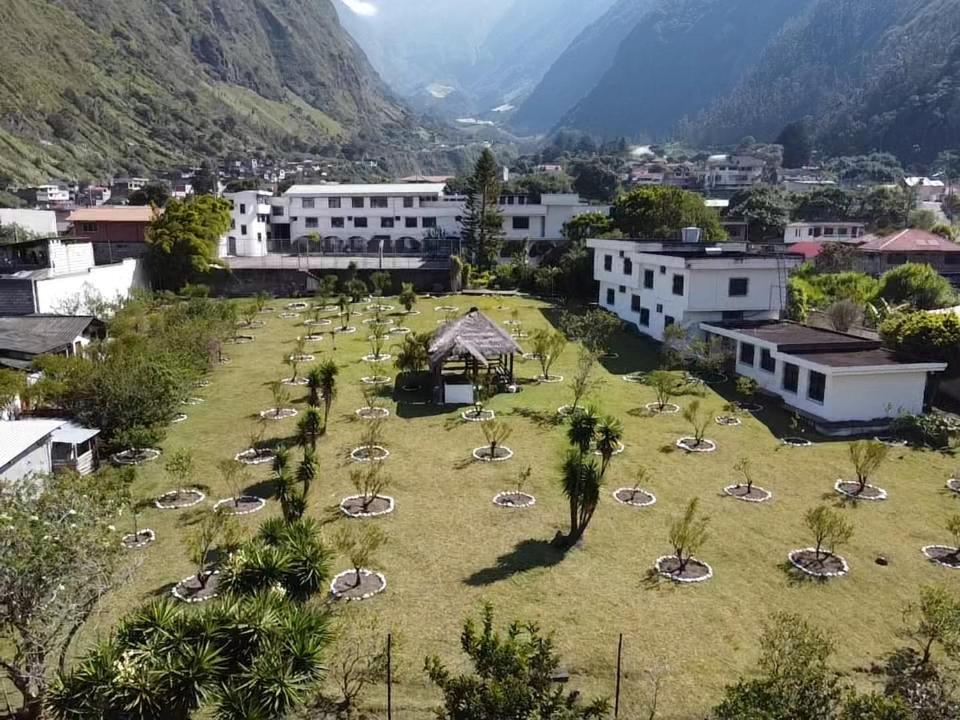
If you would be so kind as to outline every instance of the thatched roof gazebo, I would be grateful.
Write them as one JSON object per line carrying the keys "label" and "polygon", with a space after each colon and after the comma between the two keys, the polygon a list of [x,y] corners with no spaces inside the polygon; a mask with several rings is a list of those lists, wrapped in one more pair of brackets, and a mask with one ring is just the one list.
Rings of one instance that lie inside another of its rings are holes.
{"label": "thatched roof gazebo", "polygon": [[444,403],[455,404],[473,404],[473,380],[483,370],[505,384],[512,384],[514,377],[514,356],[523,351],[506,331],[488,318],[476,308],[472,308],[465,316],[441,326],[434,335],[429,346],[429,358],[435,386],[442,386]]}

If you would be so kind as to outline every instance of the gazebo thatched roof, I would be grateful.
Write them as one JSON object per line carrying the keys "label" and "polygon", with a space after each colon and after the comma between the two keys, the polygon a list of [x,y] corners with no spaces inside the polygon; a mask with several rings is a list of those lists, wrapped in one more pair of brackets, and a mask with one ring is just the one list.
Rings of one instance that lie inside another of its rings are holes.
{"label": "gazebo thatched roof", "polygon": [[488,359],[523,352],[506,331],[492,321],[474,307],[465,315],[440,327],[432,338],[429,349],[430,363],[433,367],[449,358],[471,356],[486,367]]}

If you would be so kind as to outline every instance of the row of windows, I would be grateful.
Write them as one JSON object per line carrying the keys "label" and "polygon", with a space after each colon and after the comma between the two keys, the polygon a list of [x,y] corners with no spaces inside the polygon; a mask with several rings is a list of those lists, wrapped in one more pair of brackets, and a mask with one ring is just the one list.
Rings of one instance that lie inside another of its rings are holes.
{"label": "row of windows", "polygon": [[[425,217],[421,218],[413,217],[405,217],[403,226],[406,228],[415,228],[419,227],[428,228],[433,228],[437,227],[437,217]],[[364,217],[353,217],[352,222],[354,228],[365,228],[369,227],[368,218]],[[380,228],[393,228],[397,226],[395,218],[391,217],[384,217],[380,219]],[[330,217],[330,224],[332,228],[345,228],[346,218],[342,217]],[[319,227],[319,218],[315,217],[307,217],[305,220],[305,227],[309,229],[315,229]]]}
{"label": "row of windows", "polygon": [[[368,207],[375,209],[385,209],[389,207],[391,198],[383,196],[375,196],[369,198],[369,205],[367,205],[367,198],[363,197],[349,197],[350,207],[357,209]],[[341,209],[344,198],[338,197],[330,197],[326,199],[326,208],[331,209]],[[305,197],[301,199],[301,207],[304,209],[316,209],[318,198],[313,198]],[[415,197],[401,197],[403,208],[415,208]],[[420,197],[421,203],[436,200],[436,198],[428,197]]]}
{"label": "row of windows", "polygon": [[[810,370],[807,391],[807,397],[815,402],[823,403],[825,398],[826,376],[821,373]],[[800,368],[792,363],[784,362],[782,382],[781,384],[784,391],[794,394],[798,392],[799,386]],[[756,348],[753,344],[740,342],[739,359],[741,364],[754,367],[756,362]],[[775,374],[777,369],[777,362],[768,349],[762,347],[760,355],[759,368],[765,372]]]}
{"label": "row of windows", "polygon": [[[746,297],[749,293],[749,278],[730,278],[728,285],[728,297]],[[672,281],[672,293],[681,297],[684,293],[684,275],[674,274]],[[643,289],[654,289],[654,279],[655,275],[653,269],[643,269]],[[629,276],[633,274],[633,261],[629,258],[623,258],[623,274]],[[613,266],[613,255],[604,255],[604,270],[610,272]],[[666,274],[666,266],[660,266],[660,274]]]}

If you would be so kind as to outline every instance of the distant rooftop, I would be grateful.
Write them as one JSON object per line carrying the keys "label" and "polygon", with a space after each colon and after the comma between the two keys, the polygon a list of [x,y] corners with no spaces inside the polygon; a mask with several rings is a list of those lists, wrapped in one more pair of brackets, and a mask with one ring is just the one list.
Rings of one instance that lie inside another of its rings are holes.
{"label": "distant rooftop", "polygon": [[289,188],[283,195],[287,196],[360,196],[383,195],[435,195],[442,194],[445,188],[445,183],[400,183],[360,184],[337,184],[295,185]]}
{"label": "distant rooftop", "polygon": [[149,206],[102,206],[91,208],[77,208],[68,216],[68,221],[73,223],[84,222],[121,222],[148,223],[152,221],[154,216],[154,209]]}
{"label": "distant rooftop", "polygon": [[85,316],[43,315],[42,314],[20,316],[0,316],[0,352],[4,351],[35,355],[59,351],[68,346],[92,324],[101,322],[92,317]]}
{"label": "distant rooftop", "polygon": [[907,229],[887,236],[867,235],[860,238],[863,243],[860,247],[860,251],[872,253],[942,252],[951,253],[960,253],[960,245],[933,233],[918,229]]}

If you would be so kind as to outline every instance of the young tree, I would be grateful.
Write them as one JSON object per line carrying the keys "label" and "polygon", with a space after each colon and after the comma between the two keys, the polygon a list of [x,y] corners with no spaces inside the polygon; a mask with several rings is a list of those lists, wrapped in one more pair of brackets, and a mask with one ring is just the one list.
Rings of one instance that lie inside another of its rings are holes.
{"label": "young tree", "polygon": [[950,534],[955,551],[953,555],[956,560],[960,562],[960,514],[954,514],[948,518],[945,524],[946,531]]}
{"label": "young tree", "polygon": [[484,605],[480,628],[471,620],[466,621],[460,637],[461,647],[472,667],[472,673],[456,675],[435,656],[428,658],[425,667],[427,674],[443,695],[443,706],[437,712],[438,720],[579,720],[601,720],[609,716],[609,702],[598,699],[584,706],[580,704],[577,693],[564,694],[562,686],[554,681],[560,662],[552,637],[542,634],[538,626],[531,623],[511,623],[504,635],[494,630],[494,616],[492,605]]}
{"label": "young tree", "polygon": [[291,368],[291,376],[289,380],[292,383],[296,383],[299,377],[299,367],[302,361],[302,357],[294,352],[293,354],[285,353],[282,358],[283,362]]}
{"label": "young tree", "polygon": [[367,295],[369,289],[366,283],[362,280],[358,278],[354,278],[347,283],[345,288],[347,293],[350,298],[351,302],[355,303],[360,302],[363,297]]}
{"label": "young tree", "polygon": [[747,491],[748,496],[751,494],[754,482],[752,461],[747,457],[741,457],[734,466],[734,470],[742,475]]}
{"label": "young tree", "polygon": [[561,471],[561,488],[568,502],[570,521],[570,530],[566,536],[558,539],[561,546],[565,549],[573,548],[583,536],[595,512],[599,502],[602,479],[596,463],[593,459],[581,452],[580,448],[574,447],[569,450],[564,460]]}
{"label": "young tree", "polygon": [[960,660],[960,603],[955,594],[941,586],[929,585],[921,588],[919,601],[908,606],[905,613],[905,617],[908,623],[905,634],[920,646],[918,666],[925,666],[931,663],[933,650],[938,645],[949,660],[956,661]]}
{"label": "young tree", "polygon": [[130,501],[128,474],[109,471],[87,476],[64,474],[49,478],[38,478],[36,483],[10,483],[0,495],[0,602],[0,624],[4,646],[0,669],[21,697],[22,719],[31,720],[39,718],[53,668],[64,668],[73,639],[105,595],[127,579],[133,571],[111,525]]}
{"label": "young tree", "polygon": [[379,526],[370,524],[341,526],[336,536],[335,545],[338,551],[347,558],[355,573],[355,587],[359,587],[362,581],[362,571],[375,561],[377,552],[387,543],[387,536]]}
{"label": "young tree", "polygon": [[669,403],[673,396],[676,388],[676,380],[672,373],[665,370],[657,370],[650,373],[648,377],[648,382],[656,394],[656,401],[658,411],[662,412]]}
{"label": "young tree", "polygon": [[176,492],[178,499],[184,495],[186,488],[192,484],[195,471],[195,463],[192,451],[185,449],[180,449],[169,455],[164,464],[164,469],[167,474],[175,484]]}
{"label": "young tree", "polygon": [[379,418],[376,418],[366,423],[363,431],[360,437],[360,447],[369,450],[373,448],[382,446],[383,440],[383,421]]}
{"label": "young tree", "polygon": [[371,463],[362,468],[352,470],[350,474],[350,480],[355,489],[362,499],[362,512],[367,512],[370,504],[386,490],[391,484],[390,479],[382,471],[382,463]]}
{"label": "young tree", "polygon": [[594,309],[582,314],[564,312],[560,320],[560,327],[572,340],[577,341],[597,356],[605,354],[608,350],[613,337],[623,326],[622,322],[615,314],[599,309]]}
{"label": "young tree", "polygon": [[[854,531],[852,524],[845,520],[841,514],[826,506],[820,506],[806,512],[804,516],[804,523],[814,538],[815,546],[815,555],[818,560],[825,555],[833,555],[836,549],[850,540]],[[824,547],[827,548],[826,553],[822,552]]]}
{"label": "young tree", "polygon": [[708,538],[707,527],[710,519],[706,516],[699,514],[699,498],[694,498],[689,501],[683,516],[674,520],[670,527],[669,534],[669,542],[672,547],[678,562],[677,574],[682,574],[693,557],[705,544]]}
{"label": "young tree", "polygon": [[461,236],[471,253],[473,263],[483,271],[494,266],[499,256],[503,238],[503,215],[499,208],[500,184],[500,172],[492,152],[486,147],[478,159],[467,184],[467,198],[461,223]]}
{"label": "young tree", "polygon": [[266,421],[263,417],[258,417],[248,434],[249,449],[254,451],[255,458],[259,458],[263,451],[263,441],[266,431],[265,425]]}
{"label": "young tree", "polygon": [[220,473],[222,481],[232,494],[232,498],[234,502],[234,507],[239,507],[240,500],[243,496],[250,479],[249,471],[245,465],[233,459],[225,459],[218,462],[218,469]]}
{"label": "young tree", "polygon": [[378,271],[371,274],[370,281],[374,289],[374,295],[379,298],[387,294],[392,285],[392,278],[389,272]]}
{"label": "young tree", "polygon": [[254,321],[260,310],[257,304],[251,302],[243,305],[241,311],[241,317],[244,325],[248,328],[252,326]]}
{"label": "young tree", "polygon": [[297,428],[298,436],[298,441],[302,447],[315,451],[319,437],[323,434],[324,430],[323,419],[321,412],[317,409],[313,407],[309,407],[303,414],[299,420]]}
{"label": "young tree", "polygon": [[228,201],[211,196],[196,196],[184,200],[174,199],[168,202],[162,214],[156,214],[147,232],[147,265],[156,287],[167,290],[178,290],[195,275],[207,273],[217,262],[217,250],[220,238],[229,231],[230,217],[230,207]]}
{"label": "young tree", "polygon": [[580,403],[596,384],[592,377],[597,359],[596,355],[585,347],[581,347],[578,354],[576,371],[571,379],[571,389],[572,395],[571,414],[579,411]]}
{"label": "young tree", "polygon": [[759,388],[759,384],[755,379],[745,376],[737,377],[736,386],[737,393],[747,401],[749,401],[755,394]]}
{"label": "young tree", "polygon": [[410,333],[404,337],[400,344],[394,346],[395,352],[394,364],[399,373],[412,374],[421,372],[429,367],[429,348],[431,341],[431,336],[426,333]]}
{"label": "young tree", "polygon": [[[361,611],[354,605],[348,605],[338,615],[338,621],[334,631],[335,640],[324,662],[341,696],[336,708],[348,717],[351,716],[366,688],[386,681],[388,666],[388,658],[385,639],[386,633],[378,616]],[[392,646],[395,652],[397,644],[395,636]]]}
{"label": "young tree", "polygon": [[408,314],[412,312],[413,308],[416,304],[418,299],[414,287],[413,283],[401,283],[401,291],[398,297],[398,301],[405,309]]}
{"label": "young tree", "polygon": [[379,323],[370,324],[370,334],[369,338],[371,353],[374,360],[379,360],[382,358],[384,346],[388,336],[387,327]]}
{"label": "young tree", "polygon": [[631,502],[635,500],[637,495],[644,491],[643,487],[652,477],[652,473],[645,467],[640,467],[635,471],[634,482],[630,489],[631,489],[631,494],[630,498]]}
{"label": "young tree", "polygon": [[497,448],[509,438],[512,433],[512,428],[502,421],[494,419],[487,422],[479,423],[482,432],[489,447],[490,459],[496,458],[496,454]]}
{"label": "young tree", "polygon": [[695,446],[698,447],[703,443],[706,430],[711,421],[711,417],[708,411],[701,406],[700,400],[693,400],[683,412],[683,418],[690,423]]}
{"label": "young tree", "polygon": [[211,574],[207,569],[208,558],[215,548],[229,553],[240,544],[241,529],[236,517],[227,513],[214,510],[206,510],[186,538],[186,543],[189,560],[196,565],[196,579],[201,588],[205,588]]}
{"label": "young tree", "polygon": [[567,338],[560,332],[541,328],[534,332],[531,339],[532,352],[537,356],[542,371],[541,380],[551,380],[550,370],[555,362],[566,348]]}
{"label": "young tree", "polygon": [[848,444],[848,453],[856,475],[858,486],[857,494],[863,493],[871,476],[876,472],[886,459],[889,453],[889,449],[884,443],[874,440],[860,440]]}
{"label": "young tree", "polygon": [[332,359],[327,359],[319,366],[320,376],[319,389],[323,404],[323,427],[325,432],[328,426],[329,415],[332,405],[337,393],[337,386],[336,379],[340,369]]}
{"label": "young tree", "polygon": [[280,381],[273,381],[268,385],[272,396],[274,416],[279,417],[281,412],[290,401],[290,393],[286,386]]}

